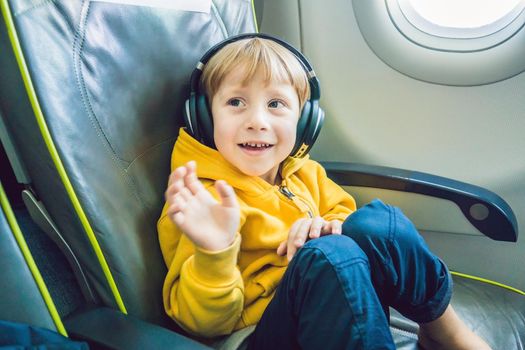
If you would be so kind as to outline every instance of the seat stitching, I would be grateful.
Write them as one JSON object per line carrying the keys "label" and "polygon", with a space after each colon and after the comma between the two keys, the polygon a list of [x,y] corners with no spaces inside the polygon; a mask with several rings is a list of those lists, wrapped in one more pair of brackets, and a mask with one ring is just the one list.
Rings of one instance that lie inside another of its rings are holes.
{"label": "seat stitching", "polygon": [[34,3],[31,7],[24,9],[22,9],[18,12],[14,13],[13,17],[17,17],[33,10],[42,6],[46,5],[50,3],[56,4],[57,0],[44,0],[39,3],[35,4]]}
{"label": "seat stitching", "polygon": [[108,139],[101,128],[97,118],[92,108],[83,76],[82,66],[81,62],[83,47],[85,36],[86,23],[91,9],[89,1],[82,0],[82,9],[77,31],[76,31],[73,43],[73,62],[78,89],[79,89],[84,108],[91,123],[96,132],[98,137],[102,140],[102,144],[114,162],[117,168],[121,170],[121,176],[127,184],[133,194],[145,209],[145,204],[139,193],[133,181],[127,173],[126,169],[118,162],[121,161],[130,164],[127,161],[120,159],[112,147]]}

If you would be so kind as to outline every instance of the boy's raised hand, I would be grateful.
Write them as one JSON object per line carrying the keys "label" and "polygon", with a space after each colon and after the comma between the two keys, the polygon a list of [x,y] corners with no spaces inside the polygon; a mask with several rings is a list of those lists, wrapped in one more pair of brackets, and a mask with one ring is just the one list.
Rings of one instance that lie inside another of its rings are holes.
{"label": "boy's raised hand", "polygon": [[289,262],[293,257],[298,249],[302,247],[308,239],[314,239],[324,235],[335,234],[342,234],[342,223],[338,220],[327,221],[318,216],[314,218],[301,218],[294,223],[290,229],[288,239],[282,242],[277,249],[277,254],[282,256],[282,255],[286,254]]}
{"label": "boy's raised hand", "polygon": [[220,197],[220,202],[214,199],[212,195],[206,190],[196,175],[196,164],[193,160],[175,169],[170,176],[168,186],[165,195],[168,206],[167,214],[170,218],[195,245],[205,250],[216,251],[229,247],[233,242],[239,225],[240,215],[240,209],[233,188],[224,181],[220,180],[215,182],[215,187]]}

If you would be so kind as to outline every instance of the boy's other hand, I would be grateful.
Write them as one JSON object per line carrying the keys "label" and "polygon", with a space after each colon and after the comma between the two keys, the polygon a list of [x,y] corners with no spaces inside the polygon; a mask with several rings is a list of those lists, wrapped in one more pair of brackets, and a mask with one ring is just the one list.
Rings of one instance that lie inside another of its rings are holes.
{"label": "boy's other hand", "polygon": [[342,234],[342,222],[338,220],[328,221],[325,220],[320,216],[313,218],[303,218],[296,221],[292,226],[289,232],[288,239],[282,242],[277,249],[277,254],[282,256],[286,254],[289,262],[293,257],[298,249],[302,247],[308,239],[314,239],[324,235],[335,234]]}
{"label": "boy's other hand", "polygon": [[214,199],[212,195],[207,191],[196,175],[196,164],[193,160],[174,170],[170,176],[168,186],[165,195],[168,206],[167,214],[170,218],[195,245],[205,250],[216,251],[229,247],[233,242],[239,225],[240,215],[240,209],[233,188],[224,181],[220,180],[215,182],[215,187],[220,197],[220,202]]}

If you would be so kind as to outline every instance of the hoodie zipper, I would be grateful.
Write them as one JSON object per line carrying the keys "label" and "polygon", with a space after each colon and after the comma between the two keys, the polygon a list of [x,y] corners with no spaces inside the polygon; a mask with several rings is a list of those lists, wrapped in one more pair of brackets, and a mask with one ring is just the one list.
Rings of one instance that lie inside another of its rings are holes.
{"label": "hoodie zipper", "polygon": [[309,218],[313,218],[313,214],[312,211],[307,203],[301,198],[297,196],[289,190],[290,189],[286,186],[284,181],[282,182],[284,183],[279,186],[279,192],[283,194],[283,195],[294,203],[303,213],[307,213],[307,214]]}

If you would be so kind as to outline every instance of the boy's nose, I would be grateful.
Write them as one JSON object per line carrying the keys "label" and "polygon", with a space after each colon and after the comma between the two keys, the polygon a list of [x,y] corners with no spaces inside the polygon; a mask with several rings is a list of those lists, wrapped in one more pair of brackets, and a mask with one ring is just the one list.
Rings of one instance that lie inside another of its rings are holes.
{"label": "boy's nose", "polygon": [[266,130],[269,128],[268,119],[264,110],[265,109],[259,108],[257,108],[252,111],[246,123],[246,127],[249,129],[258,130]]}

